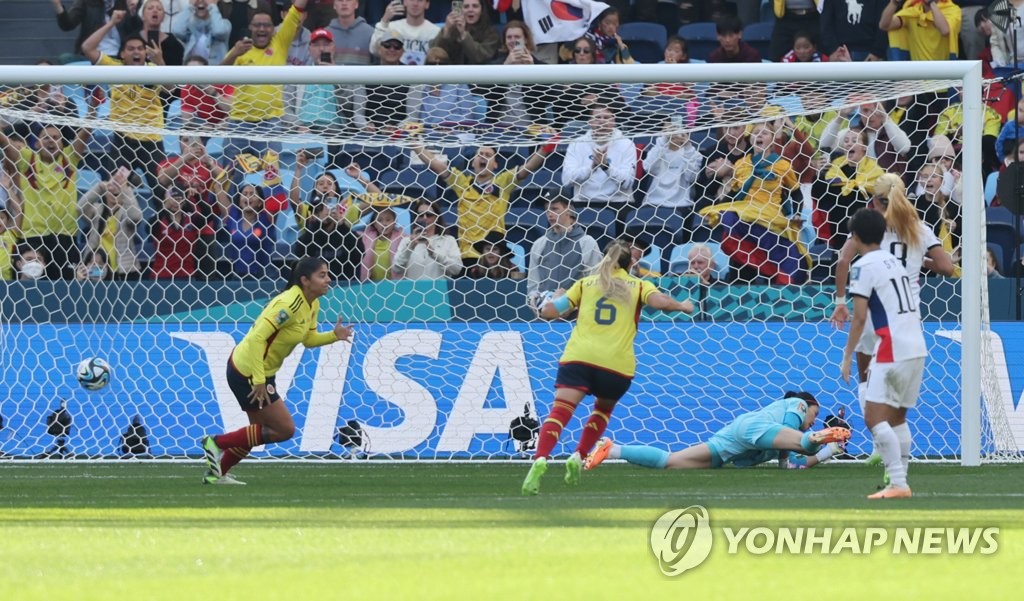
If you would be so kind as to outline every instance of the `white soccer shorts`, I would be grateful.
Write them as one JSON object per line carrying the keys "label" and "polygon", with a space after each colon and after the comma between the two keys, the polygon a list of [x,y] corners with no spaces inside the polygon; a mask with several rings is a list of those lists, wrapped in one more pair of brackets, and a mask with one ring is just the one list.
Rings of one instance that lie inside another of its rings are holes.
{"label": "white soccer shorts", "polygon": [[881,403],[897,408],[914,408],[920,393],[924,369],[925,358],[921,357],[890,363],[877,363],[873,361],[868,370],[866,401]]}

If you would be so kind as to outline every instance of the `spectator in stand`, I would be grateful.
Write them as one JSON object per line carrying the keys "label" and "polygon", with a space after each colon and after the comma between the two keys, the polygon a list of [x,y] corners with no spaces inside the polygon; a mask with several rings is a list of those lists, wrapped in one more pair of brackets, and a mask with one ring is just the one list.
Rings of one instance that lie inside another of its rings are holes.
{"label": "spectator in stand", "polygon": [[[983,77],[986,79],[994,77],[993,67],[1004,67],[1011,66],[1013,62],[1012,54],[1011,41],[1007,35],[1003,32],[995,30],[991,21],[987,8],[983,8],[975,13],[974,20],[976,30],[985,42],[986,47],[978,56],[983,62]],[[1018,54],[1018,60],[1024,60],[1024,54]]]}
{"label": "spectator in stand", "polygon": [[599,15],[594,21],[594,26],[587,36],[593,40],[596,48],[595,61],[599,64],[631,64],[635,62],[631,55],[628,47],[622,39],[618,32],[620,25],[620,14],[616,8],[608,8]]}
{"label": "spectator in stand", "polygon": [[[792,48],[782,56],[781,61],[785,63],[808,62],[829,62],[830,56],[820,53],[811,33],[801,31],[794,34]],[[841,55],[843,50],[839,50]]]}
{"label": "spectator in stand", "polygon": [[[400,85],[366,85],[357,87],[355,98],[355,122],[357,127],[368,132],[394,133],[405,121],[414,121],[418,119],[422,101],[422,88],[418,86]],[[397,32],[386,32],[377,44],[380,55],[380,66],[397,66],[402,64],[401,59],[405,51],[403,40]]]}
{"label": "spectator in stand", "polygon": [[[515,84],[506,86],[472,86],[471,90],[484,97],[487,104],[485,120],[489,123],[500,123],[513,127],[524,128],[546,122],[546,114],[551,98],[546,86],[535,86]],[[508,65],[522,65],[545,64],[535,53],[536,49],[530,29],[522,22],[514,21],[508,23],[503,33],[502,42],[493,64]]]}
{"label": "spectator in stand", "polygon": [[113,279],[111,268],[106,251],[102,248],[88,249],[83,253],[82,262],[76,267],[75,274],[75,280],[82,282],[97,282]]}
{"label": "spectator in stand", "polygon": [[[311,84],[301,86],[301,104],[298,110],[298,121],[308,131],[318,134],[326,134],[339,129],[345,125],[338,104],[338,87],[332,84]],[[310,34],[309,53],[315,66],[330,66],[334,64],[335,49],[333,35],[328,29],[317,29]],[[341,153],[341,148],[337,146],[329,155],[334,157]],[[334,165],[336,161],[329,157],[329,164]]]}
{"label": "spectator in stand", "polygon": [[[643,161],[644,171],[651,177],[643,203],[644,206],[663,207],[672,209],[683,219],[683,223],[689,227],[695,206],[694,185],[702,166],[703,158],[698,150],[691,144],[689,134],[670,121],[664,126],[668,133],[658,137],[653,145],[649,146]],[[682,241],[689,241],[693,231],[687,227],[678,233]]]}
{"label": "spectator in stand", "polygon": [[[245,66],[284,66],[287,62],[287,52],[300,27],[307,0],[294,0],[279,29],[275,33],[271,13],[257,11],[251,18],[249,25],[252,37],[239,40],[227,54],[221,64]],[[230,127],[242,135],[271,133],[278,128],[285,113],[283,88],[279,85],[243,85],[236,87],[228,123]],[[224,145],[224,157],[231,162],[240,154],[247,152],[261,157],[269,150],[279,154],[281,149],[278,142],[255,141],[248,138],[226,138]]]}
{"label": "spectator in stand", "polygon": [[338,195],[326,194],[311,194],[309,204],[300,212],[305,214],[300,223],[301,233],[294,246],[293,254],[300,257],[309,256],[321,256],[327,261],[332,278],[343,281],[356,281],[358,273],[358,268],[361,263],[360,242],[358,237],[354,234],[346,217],[346,206],[339,202]]}
{"label": "spectator in stand", "polygon": [[[693,98],[694,94],[691,86],[685,83],[677,82],[659,82],[645,85],[642,93],[646,96],[665,96],[675,98]],[[676,36],[670,36],[665,46],[662,64],[690,64],[686,40]],[[696,117],[697,101],[692,104],[693,110],[688,106],[687,123]]]}
{"label": "spectator in stand", "polygon": [[[0,98],[0,106],[13,111],[24,111],[38,114],[39,120],[23,120],[14,116],[6,116],[1,128],[17,143],[26,143],[32,147],[36,146],[35,136],[44,125],[55,117],[78,118],[77,109],[73,101],[64,94],[64,86],[47,84],[19,86],[8,89]],[[36,66],[53,66],[49,60],[41,60],[36,62]]]}
{"label": "spectator in stand", "polygon": [[761,63],[760,53],[742,40],[742,32],[743,26],[739,18],[733,15],[722,15],[716,22],[716,34],[720,47],[711,52],[707,59],[707,63]]}
{"label": "spectator in stand", "polygon": [[[79,261],[79,251],[74,238],[79,234],[76,184],[79,166],[91,135],[89,128],[79,128],[71,145],[66,144],[62,130],[54,125],[47,125],[38,134],[38,151],[27,147],[15,148],[7,136],[0,134],[0,147],[6,160],[12,167],[21,201],[14,216],[19,225],[22,242],[33,249],[44,251],[47,257],[47,279],[73,279],[75,267]],[[94,116],[94,107],[90,105],[88,117]]]}
{"label": "spectator in stand", "polygon": [[12,216],[12,212],[9,206],[4,206],[0,208],[0,280],[9,281],[15,279],[15,274],[12,263],[12,257],[15,252],[17,242],[15,222]]}
{"label": "spectator in stand", "polygon": [[1006,149],[1008,147],[1007,142],[1013,140],[1018,140],[1024,138],[1024,96],[1017,102],[1017,110],[1007,121],[1002,127],[997,137],[995,144],[996,151],[999,159],[1002,160],[1009,154]]}
{"label": "spectator in stand", "polygon": [[219,8],[213,0],[192,0],[186,17],[173,20],[172,34],[183,44],[183,55],[190,58],[184,62],[189,65],[193,57],[200,57],[210,63],[219,64],[227,53],[231,27],[230,22],[221,16]]}
{"label": "spectator in stand", "polygon": [[414,280],[427,279],[433,280],[459,276],[463,267],[458,243],[454,237],[448,234],[443,217],[433,203],[422,199],[413,205],[414,219],[411,233],[400,241],[395,257],[394,272],[398,277]]}
{"label": "spectator in stand", "polygon": [[890,118],[882,103],[869,97],[854,96],[851,101],[864,100],[858,108],[843,108],[838,114],[826,127],[821,136],[820,148],[830,151],[838,146],[838,134],[844,127],[864,129],[867,135],[867,156],[875,159],[880,167],[886,171],[901,174],[905,171],[907,158],[912,148],[911,140],[903,130]]}
{"label": "spectator in stand", "polygon": [[464,0],[461,10],[452,9],[445,21],[445,25],[431,43],[431,47],[441,47],[448,53],[452,64],[488,64],[495,58],[499,45],[499,36],[483,9],[481,0]]}
{"label": "spectator in stand", "polygon": [[477,258],[472,261],[466,272],[467,277],[475,279],[503,279],[522,280],[528,276],[512,263],[513,254],[499,232],[489,232],[484,238],[477,241],[473,244],[473,253]]}
{"label": "spectator in stand", "polygon": [[144,0],[138,13],[130,13],[126,18],[124,28],[128,35],[137,34],[146,42],[147,47],[159,46],[163,62],[160,64],[179,66],[183,64],[185,54],[184,45],[172,34],[168,33],[162,29],[166,13],[161,0]]}
{"label": "spectator in stand", "polygon": [[161,0],[165,15],[164,20],[161,27],[161,31],[168,32],[172,32],[173,27],[177,25],[178,21],[186,19],[189,13],[188,10],[191,0]]}
{"label": "spectator in stand", "polygon": [[588,274],[603,257],[597,243],[577,221],[576,214],[570,207],[568,198],[557,196],[547,201],[546,216],[549,226],[544,235],[533,243],[530,253],[528,276],[527,297],[530,306],[538,315],[544,301],[560,295],[577,280]]}
{"label": "spectator in stand", "polygon": [[868,135],[866,131],[846,129],[839,134],[840,144],[838,150],[843,153],[834,158],[822,177],[813,186],[813,197],[817,202],[817,209],[824,213],[832,235],[826,239],[831,247],[838,250],[846,243],[849,233],[847,226],[850,218],[857,210],[868,207],[868,202],[874,194],[874,184],[885,172],[872,157],[867,156]]}
{"label": "spectator in stand", "polygon": [[700,152],[704,157],[703,167],[697,177],[695,191],[695,210],[698,211],[706,206],[722,201],[727,191],[726,183],[733,177],[735,164],[750,152],[749,138],[744,124],[719,128],[718,137],[705,142]]}
{"label": "spectator in stand", "polygon": [[568,145],[562,170],[562,185],[566,187],[573,186],[574,192],[573,203],[577,205],[598,204],[606,205],[616,211],[616,237],[624,232],[626,211],[631,207],[636,183],[637,163],[637,151],[633,141],[616,128],[616,116],[609,107],[599,104],[591,104],[590,109],[589,131],[581,137]]}
{"label": "spectator in stand", "polygon": [[957,60],[959,51],[958,38],[961,26],[961,9],[951,0],[891,0],[884,8],[879,24],[880,29],[889,33],[889,60]]}
{"label": "spectator in stand", "polygon": [[[442,124],[462,123],[474,120],[474,116],[478,113],[478,102],[469,85],[465,84],[435,84],[424,86],[422,91],[421,120],[426,126],[436,126]],[[446,51],[439,47],[432,47],[427,54],[427,65],[446,65],[451,64]]]}
{"label": "spectator in stand", "polygon": [[225,255],[231,263],[233,274],[241,278],[263,278],[268,276],[268,269],[271,265],[271,257],[275,249],[276,232],[273,223],[273,217],[264,209],[263,191],[251,184],[245,184],[240,189],[224,221],[224,228],[228,236]]}
{"label": "spectator in stand", "polygon": [[923,221],[930,227],[942,244],[943,250],[950,254],[955,265],[953,277],[960,277],[960,233],[962,226],[961,208],[959,204],[950,201],[947,195],[942,191],[946,170],[939,163],[925,163],[917,175],[915,189],[922,191],[918,194],[910,194],[909,198],[916,208]]}
{"label": "spectator in stand", "polygon": [[[131,126],[140,126],[159,130],[164,128],[164,111],[160,95],[160,87],[131,84],[111,85],[110,100],[110,121]],[[145,39],[138,34],[123,37],[118,61],[98,51],[98,45],[106,34],[124,20],[126,13],[122,11],[114,11],[109,22],[92,34],[82,45],[82,51],[91,62],[98,65],[142,67],[152,64],[164,65],[161,47],[157,44],[147,45]],[[113,169],[108,169],[108,175],[118,167],[124,166],[144,172],[152,189],[156,183],[155,169],[164,159],[164,155],[161,135],[156,133],[134,133],[127,131],[123,133],[115,130],[112,141]]]}
{"label": "spectator in stand", "polygon": [[698,243],[693,245],[688,252],[687,259],[687,268],[683,275],[696,277],[703,286],[711,285],[717,281],[716,272],[718,266],[715,261],[711,248],[705,244]]}
{"label": "spectator in stand", "polygon": [[499,170],[496,148],[489,146],[479,146],[470,163],[468,173],[448,166],[447,162],[421,146],[413,149],[421,161],[442,179],[458,198],[457,219],[459,230],[459,244],[463,260],[467,266],[475,264],[478,256],[474,244],[493,231],[499,236],[505,232],[505,219],[511,195],[516,185],[540,167],[547,156],[554,151],[555,146],[552,142],[533,153],[522,167]]}
{"label": "spectator in stand", "polygon": [[[184,127],[207,128],[214,128],[222,124],[227,118],[232,106],[234,87],[228,84],[200,85],[186,84],[181,89],[181,110],[184,122]],[[204,58],[196,56],[191,56],[186,59],[186,66],[208,66],[209,62]],[[204,143],[209,140],[207,136],[203,138]]]}
{"label": "spectator in stand", "polygon": [[370,224],[366,226],[361,235],[361,241],[362,259],[359,279],[363,282],[374,282],[401,278],[395,262],[396,254],[399,246],[404,237],[402,228],[396,224],[396,215],[394,209],[387,207],[378,207],[373,210]]}
{"label": "spectator in stand", "polygon": [[151,265],[153,279],[187,279],[195,276],[197,265],[195,247],[200,234],[200,228],[197,224],[197,216],[187,210],[190,203],[186,203],[185,191],[172,186],[164,193],[163,208],[159,214],[152,235],[156,250]]}
{"label": "spectator in stand", "polygon": [[824,0],[822,7],[820,19],[821,50],[830,57],[842,48],[846,51],[852,61],[880,61],[886,58],[888,47],[888,36],[879,26],[883,10],[890,0]]}
{"label": "spectator in stand", "polygon": [[[426,53],[432,41],[436,38],[440,31],[438,26],[426,20],[425,15],[430,3],[426,0],[393,0],[387,6],[380,21],[376,24],[370,46],[371,52],[383,58],[378,46],[391,33],[403,42],[403,53],[399,59],[400,64],[421,65],[425,63]],[[402,19],[394,20],[398,15],[405,15]]]}
{"label": "spectator in stand", "polygon": [[998,271],[998,261],[995,254],[991,248],[987,248],[986,253],[986,273],[989,280],[998,279],[1004,279],[1004,276]]}
{"label": "spectator in stand", "polygon": [[[327,170],[315,178],[313,188],[307,195],[307,199],[303,202],[301,184],[305,171],[314,158],[306,152],[300,152],[297,156],[295,169],[288,196],[288,200],[295,209],[296,221],[300,229],[305,228],[305,221],[315,207],[325,205],[332,210],[340,204],[339,214],[349,228],[355,227],[361,218],[370,208],[369,202],[359,195],[348,195],[343,202],[341,188],[333,173]],[[366,191],[371,194],[379,194],[381,190],[361,174],[359,167],[354,163],[345,168],[346,174],[364,186]]]}
{"label": "spectator in stand", "polygon": [[[161,187],[168,188],[175,185],[182,189],[187,189],[194,184],[203,190],[221,194],[227,181],[228,173],[208,154],[205,146],[200,138],[193,136],[182,136],[180,140],[181,154],[177,157],[169,158],[158,166],[158,182]],[[225,206],[230,203],[225,202]]]}
{"label": "spectator in stand", "polygon": [[[947,136],[937,135],[930,138],[928,142],[929,149],[925,162],[939,164],[943,169],[943,182],[940,189],[943,195],[953,203],[962,204],[962,189],[961,172],[956,168],[959,162],[956,149]],[[923,185],[919,182],[913,193],[919,196],[924,193]]]}
{"label": "spectator in stand", "polygon": [[770,45],[770,60],[778,62],[793,48],[793,42],[798,32],[817,32],[819,28],[819,14],[816,0],[773,0],[773,10],[775,18]]}
{"label": "spectator in stand", "polygon": [[134,281],[141,278],[138,242],[139,227],[143,219],[143,214],[134,191],[128,182],[128,170],[122,166],[108,181],[100,181],[80,197],[78,205],[81,216],[88,224],[86,231],[87,250],[104,252],[104,263],[112,274],[113,279]]}
{"label": "spectator in stand", "polygon": [[[983,169],[987,173],[999,168],[999,160],[996,150],[996,144],[1001,130],[1003,126],[999,113],[986,103],[983,110],[982,150],[983,160]],[[933,133],[937,136],[945,136],[950,139],[952,143],[959,147],[963,144],[962,131],[963,112],[961,103],[956,101],[938,115]]]}
{"label": "spectator in stand", "polygon": [[15,271],[17,275],[17,279],[21,281],[33,281],[41,279],[53,279],[48,274],[51,270],[49,267],[49,262],[45,250],[33,247],[26,242],[19,243],[14,254],[12,257]]}
{"label": "spectator in stand", "polygon": [[[79,34],[75,42],[74,52],[84,54],[82,47],[83,42],[108,21],[109,17],[111,4],[104,0],[73,0],[71,6],[65,9],[61,0],[51,0],[56,12],[57,24],[62,31],[71,31],[80,26]],[[102,52],[109,55],[116,54],[120,43],[120,36],[117,29],[110,28],[99,45]],[[134,11],[138,0],[128,0],[126,7],[130,11]]]}
{"label": "spectator in stand", "polygon": [[341,65],[370,65],[371,59],[370,44],[374,29],[362,16],[358,16],[359,0],[334,0],[334,9],[337,16],[326,28],[332,35],[335,48],[334,64]]}

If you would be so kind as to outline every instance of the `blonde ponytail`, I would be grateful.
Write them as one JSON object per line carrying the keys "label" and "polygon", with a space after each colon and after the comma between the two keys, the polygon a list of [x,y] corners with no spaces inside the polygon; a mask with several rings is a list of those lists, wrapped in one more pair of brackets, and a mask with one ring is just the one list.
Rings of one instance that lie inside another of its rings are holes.
{"label": "blonde ponytail", "polygon": [[631,248],[628,242],[621,240],[617,240],[608,245],[600,262],[595,266],[594,271],[598,278],[598,283],[605,297],[611,300],[627,303],[631,300],[631,288],[627,282],[614,276],[617,269],[627,269],[631,261]]}
{"label": "blonde ponytail", "polygon": [[920,221],[916,208],[907,200],[905,185],[900,177],[891,173],[886,173],[874,183],[874,196],[887,198],[887,205],[884,213],[888,228],[896,233],[899,238],[909,247],[918,247],[922,244],[919,225]]}

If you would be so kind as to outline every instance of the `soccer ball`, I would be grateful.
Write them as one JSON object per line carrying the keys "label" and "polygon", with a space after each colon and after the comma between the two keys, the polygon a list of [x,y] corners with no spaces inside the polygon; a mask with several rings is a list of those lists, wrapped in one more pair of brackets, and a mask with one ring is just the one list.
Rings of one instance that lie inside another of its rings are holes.
{"label": "soccer ball", "polygon": [[77,379],[79,383],[83,388],[93,391],[99,390],[107,386],[110,380],[111,367],[105,360],[97,357],[93,357],[84,360],[79,363],[76,373]]}

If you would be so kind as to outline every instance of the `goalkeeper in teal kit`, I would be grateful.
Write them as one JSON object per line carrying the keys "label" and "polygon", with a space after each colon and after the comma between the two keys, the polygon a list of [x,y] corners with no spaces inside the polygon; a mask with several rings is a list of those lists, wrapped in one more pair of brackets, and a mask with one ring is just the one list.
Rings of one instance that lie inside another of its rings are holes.
{"label": "goalkeeper in teal kit", "polygon": [[810,431],[821,409],[814,396],[806,392],[787,392],[783,398],[755,411],[739,416],[715,434],[707,441],[673,453],[653,447],[640,445],[617,445],[607,438],[602,439],[586,459],[583,469],[592,470],[606,459],[622,459],[630,463],[658,469],[685,469],[718,468],[730,463],[738,467],[748,467],[778,458],[781,467],[787,467],[789,452],[797,453],[792,464],[797,467],[810,467],[826,461],[841,450],[840,445],[850,439],[850,432],[847,428],[833,427],[815,432]]}

